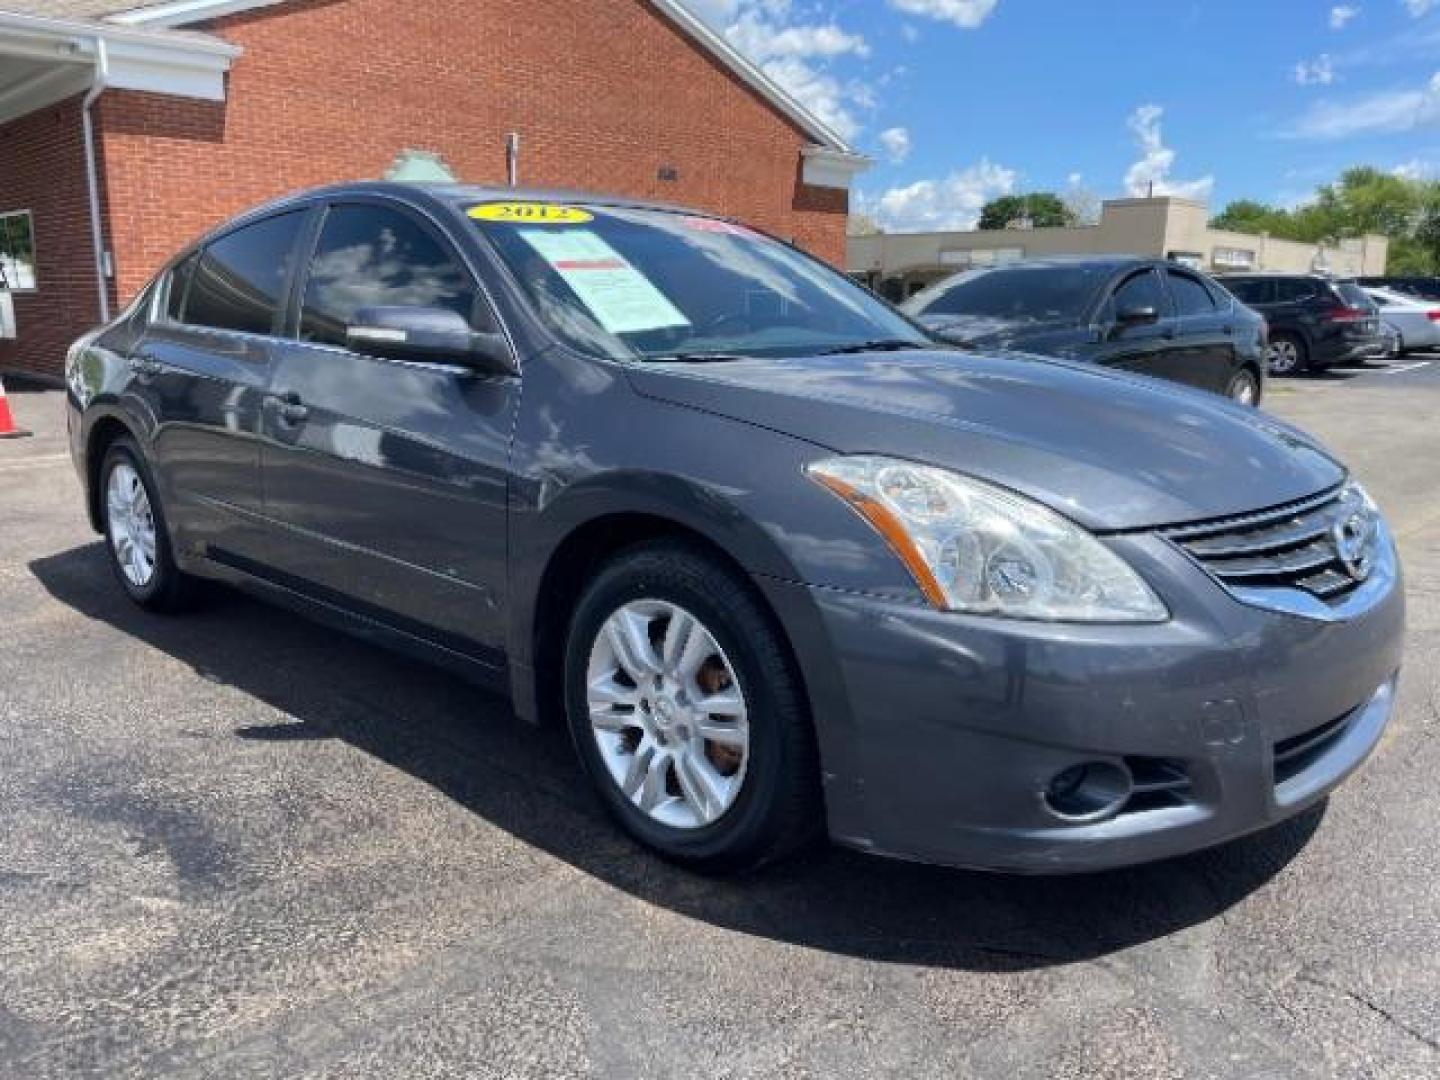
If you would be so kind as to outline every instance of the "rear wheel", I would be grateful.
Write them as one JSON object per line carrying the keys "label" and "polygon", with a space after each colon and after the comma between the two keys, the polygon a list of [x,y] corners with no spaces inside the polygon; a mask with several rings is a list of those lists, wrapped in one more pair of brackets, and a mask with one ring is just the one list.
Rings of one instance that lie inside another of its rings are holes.
{"label": "rear wheel", "polygon": [[814,738],[800,688],[777,629],[746,581],[707,555],[680,544],[664,543],[633,549],[609,563],[587,587],[572,620],[566,651],[565,679],[568,720],[579,755],[606,806],[628,832],[663,856],[701,870],[728,872],[746,870],[791,853],[815,835],[821,823],[821,801]]}
{"label": "rear wheel", "polygon": [[1267,348],[1267,362],[1270,374],[1283,377],[1297,374],[1308,365],[1308,353],[1302,340],[1290,334],[1277,334],[1272,337]]}
{"label": "rear wheel", "polygon": [[1236,373],[1231,379],[1226,391],[1228,397],[1239,404],[1250,406],[1257,406],[1260,398],[1260,383],[1257,374],[1249,368],[1245,368]]}
{"label": "rear wheel", "polygon": [[108,447],[99,474],[107,550],[114,573],[130,598],[141,606],[154,611],[181,611],[193,598],[198,582],[181,572],[173,560],[164,514],[152,479],[137,445],[129,438],[119,438]]}

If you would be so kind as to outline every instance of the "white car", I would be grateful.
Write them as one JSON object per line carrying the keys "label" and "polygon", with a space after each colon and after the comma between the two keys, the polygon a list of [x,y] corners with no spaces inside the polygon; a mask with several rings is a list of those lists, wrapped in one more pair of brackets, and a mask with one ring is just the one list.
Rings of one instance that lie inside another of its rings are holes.
{"label": "white car", "polygon": [[1378,307],[1381,321],[1396,332],[1400,339],[1399,349],[1401,353],[1422,349],[1440,348],[1440,302],[1429,301],[1407,294],[1383,288],[1371,288],[1365,290]]}

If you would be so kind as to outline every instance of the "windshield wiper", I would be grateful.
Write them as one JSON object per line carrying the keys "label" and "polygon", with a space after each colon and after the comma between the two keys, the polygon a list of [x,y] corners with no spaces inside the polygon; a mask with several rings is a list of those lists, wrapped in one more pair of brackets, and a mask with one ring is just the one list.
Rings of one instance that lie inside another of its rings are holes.
{"label": "windshield wiper", "polygon": [[697,351],[647,357],[645,361],[649,363],[664,362],[693,363],[718,363],[748,360],[753,358],[741,355],[719,352]]}
{"label": "windshield wiper", "polygon": [[924,343],[901,339],[878,339],[833,348],[826,350],[820,354],[827,356],[853,354],[865,352],[880,352],[924,349],[931,346]]}

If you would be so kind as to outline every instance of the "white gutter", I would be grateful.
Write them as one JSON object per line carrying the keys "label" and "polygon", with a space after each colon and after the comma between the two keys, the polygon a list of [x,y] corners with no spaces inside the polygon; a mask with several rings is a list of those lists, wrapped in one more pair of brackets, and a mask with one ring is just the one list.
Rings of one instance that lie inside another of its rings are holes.
{"label": "white gutter", "polygon": [[109,291],[103,235],[98,175],[92,115],[92,107],[106,88],[109,75],[108,48],[104,38],[97,38],[95,74],[94,80],[82,103],[82,122],[92,241],[101,323],[108,322],[110,317]]}

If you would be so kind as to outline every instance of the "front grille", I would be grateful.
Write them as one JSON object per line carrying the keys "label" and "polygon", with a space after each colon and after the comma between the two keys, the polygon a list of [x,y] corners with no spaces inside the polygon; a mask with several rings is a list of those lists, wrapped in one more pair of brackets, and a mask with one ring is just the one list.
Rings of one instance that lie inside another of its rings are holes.
{"label": "front grille", "polygon": [[1299,589],[1331,604],[1339,602],[1360,584],[1343,563],[1333,536],[1335,526],[1358,508],[1340,489],[1334,489],[1321,495],[1262,512],[1164,530],[1160,533],[1185,551],[1220,582],[1231,589]]}
{"label": "front grille", "polygon": [[1276,743],[1273,749],[1274,780],[1277,785],[1286,782],[1302,772],[1320,758],[1348,729],[1355,713],[1348,713],[1324,724]]}

